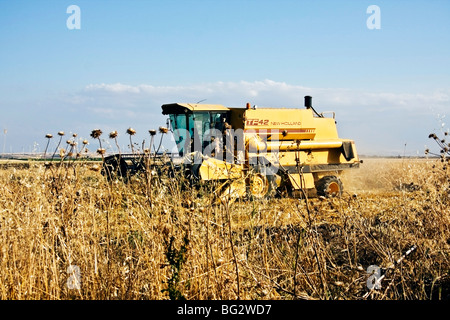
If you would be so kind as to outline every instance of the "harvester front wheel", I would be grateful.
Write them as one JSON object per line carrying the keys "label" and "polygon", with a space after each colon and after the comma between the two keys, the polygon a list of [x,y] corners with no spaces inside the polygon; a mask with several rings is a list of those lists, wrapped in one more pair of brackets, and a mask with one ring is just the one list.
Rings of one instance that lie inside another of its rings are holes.
{"label": "harvester front wheel", "polygon": [[342,195],[343,190],[343,186],[341,180],[335,176],[326,176],[317,181],[316,185],[317,195],[319,196],[330,197],[334,197]]}
{"label": "harvester front wheel", "polygon": [[269,182],[269,181],[266,175],[260,173],[256,173],[256,174],[251,175],[250,179],[249,192],[251,197],[257,199],[261,199],[265,197],[269,192],[270,187]]}

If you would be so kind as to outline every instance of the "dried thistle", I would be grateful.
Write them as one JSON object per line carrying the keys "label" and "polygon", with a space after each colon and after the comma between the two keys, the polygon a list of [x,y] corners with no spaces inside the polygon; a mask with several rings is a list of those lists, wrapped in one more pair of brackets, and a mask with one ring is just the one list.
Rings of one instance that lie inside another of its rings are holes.
{"label": "dried thistle", "polygon": [[111,133],[110,131],[109,138],[112,139],[113,139],[117,137],[118,136],[118,132],[116,131],[112,131]]}
{"label": "dried thistle", "polygon": [[158,148],[155,152],[155,157],[156,155],[159,151],[160,148],[162,144],[162,139],[163,141],[164,134],[168,133],[168,128],[161,126],[160,128],[159,126],[159,131],[162,135],[161,136],[160,142]]}
{"label": "dried thistle", "polygon": [[98,148],[97,151],[98,154],[103,155],[105,154],[106,150],[103,148]]}
{"label": "dried thistle", "polygon": [[96,129],[92,130],[92,131],[90,135],[92,138],[97,139],[101,136],[102,132],[100,129]]}
{"label": "dried thistle", "polygon": [[47,144],[45,149],[44,152],[44,157],[45,159],[46,155],[48,149],[49,143],[51,138],[53,138],[53,135],[51,134],[46,134],[46,136],[45,136],[48,140],[47,139]]}
{"label": "dried thistle", "polygon": [[65,135],[64,131],[60,131],[59,130],[58,135],[62,137],[63,136]]}
{"label": "dried thistle", "polygon": [[136,132],[133,128],[129,127],[131,128],[128,128],[126,132],[128,133],[126,134],[132,135],[136,134]]}
{"label": "dried thistle", "polygon": [[154,129],[150,129],[149,132],[151,136],[155,136],[156,134],[156,130]]}
{"label": "dried thistle", "polygon": [[160,126],[162,127],[159,127],[159,131],[161,134],[165,134],[168,133],[168,128],[164,127]]}

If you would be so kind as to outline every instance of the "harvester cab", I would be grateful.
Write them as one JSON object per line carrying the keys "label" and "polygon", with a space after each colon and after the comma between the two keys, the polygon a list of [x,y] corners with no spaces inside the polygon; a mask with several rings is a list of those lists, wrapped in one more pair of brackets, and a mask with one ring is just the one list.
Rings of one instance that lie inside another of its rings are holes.
{"label": "harvester cab", "polygon": [[310,96],[305,96],[305,109],[291,108],[258,108],[247,103],[246,108],[229,108],[222,105],[181,103],[163,104],[162,113],[169,116],[172,131],[179,154],[183,157],[185,164],[190,167],[193,176],[202,181],[220,180],[220,199],[233,199],[247,195],[254,198],[262,198],[272,194],[290,193],[300,191],[327,197],[340,195],[344,189],[338,175],[345,169],[358,168],[360,163],[353,140],[339,138],[337,130],[334,112],[330,112],[331,116],[326,117],[324,113],[317,113],[312,105]]}
{"label": "harvester cab", "polygon": [[184,104],[179,103],[175,104],[167,104],[162,106],[163,114],[169,115],[171,127],[177,148],[180,155],[196,151],[204,152],[211,144],[211,139],[221,136],[225,128],[225,124],[229,121],[230,109],[220,105],[192,104]]}

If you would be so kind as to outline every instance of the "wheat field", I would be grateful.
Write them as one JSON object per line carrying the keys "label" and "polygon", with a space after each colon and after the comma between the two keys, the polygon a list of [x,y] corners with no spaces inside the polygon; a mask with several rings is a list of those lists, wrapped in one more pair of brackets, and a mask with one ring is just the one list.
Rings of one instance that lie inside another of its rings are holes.
{"label": "wheat field", "polygon": [[[100,173],[98,164],[80,161],[63,162],[59,165],[29,161],[25,167],[14,166],[0,170],[0,299],[56,300],[63,299],[109,300],[222,299],[277,300],[308,299],[342,299],[421,300],[450,299],[450,208],[450,182],[448,165],[438,159],[365,159],[360,169],[345,172],[341,178],[344,184],[344,193],[341,197],[300,199],[292,197],[214,204],[213,184],[191,189],[182,176],[169,179],[147,175],[138,176],[126,183],[117,179],[108,180]],[[367,283],[375,278],[380,280],[377,287]],[[369,266],[375,266],[376,273],[368,273]]]}

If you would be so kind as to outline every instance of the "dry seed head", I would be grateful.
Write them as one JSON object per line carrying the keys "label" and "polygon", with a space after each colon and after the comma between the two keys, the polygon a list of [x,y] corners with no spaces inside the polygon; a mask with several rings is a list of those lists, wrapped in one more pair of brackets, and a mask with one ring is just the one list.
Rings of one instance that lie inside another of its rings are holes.
{"label": "dry seed head", "polygon": [[128,133],[126,134],[132,135],[136,134],[136,132],[133,128],[129,127],[131,128],[128,128],[126,132]]}
{"label": "dry seed head", "polygon": [[156,134],[156,130],[154,129],[150,129],[149,132],[151,136],[157,135]]}
{"label": "dry seed head", "polygon": [[49,139],[50,139],[54,136],[51,134],[46,134],[46,136],[45,137]]}
{"label": "dry seed head", "polygon": [[74,133],[72,135],[74,138],[78,136],[76,135],[78,134]]}
{"label": "dry seed head", "polygon": [[65,132],[64,134],[64,131],[59,131],[58,134],[60,136],[64,136]]}
{"label": "dry seed head", "polygon": [[90,136],[95,139],[99,138],[101,136],[102,132],[100,129],[95,129],[91,132]]}
{"label": "dry seed head", "polygon": [[103,148],[99,148],[98,150],[97,148],[97,153],[101,155],[105,154],[106,150]]}
{"label": "dry seed head", "polygon": [[88,140],[83,140],[83,144],[86,145],[88,144]]}
{"label": "dry seed head", "polygon": [[62,148],[61,147],[59,154],[59,155],[61,158],[64,157],[66,150]]}
{"label": "dry seed head", "polygon": [[93,165],[90,169],[93,171],[96,171],[97,172],[101,170],[101,167],[98,165],[97,164]]}
{"label": "dry seed head", "polygon": [[109,138],[112,139],[113,139],[117,137],[118,136],[118,132],[116,131],[112,131],[111,133],[110,131]]}
{"label": "dry seed head", "polygon": [[159,132],[163,134],[168,133],[168,129],[165,127],[161,127],[163,126],[159,127]]}
{"label": "dry seed head", "polygon": [[74,141],[68,140],[67,143],[69,145],[72,147],[74,147],[78,144]]}

